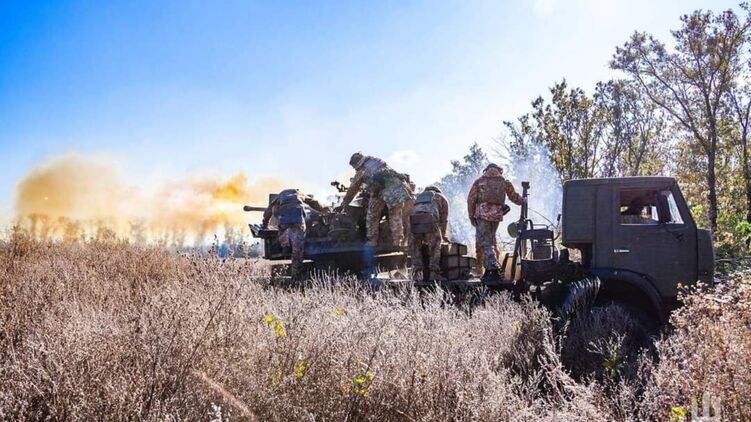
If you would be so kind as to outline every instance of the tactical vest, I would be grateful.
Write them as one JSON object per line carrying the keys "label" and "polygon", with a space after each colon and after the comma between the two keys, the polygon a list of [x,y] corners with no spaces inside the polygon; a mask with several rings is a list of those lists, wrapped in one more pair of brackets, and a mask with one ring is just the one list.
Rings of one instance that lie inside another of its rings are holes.
{"label": "tactical vest", "polygon": [[440,211],[438,205],[435,200],[436,198],[436,193],[432,191],[424,191],[417,196],[410,217],[410,226],[412,234],[417,234],[430,233],[435,231],[439,228],[438,224]]}
{"label": "tactical vest", "polygon": [[279,193],[278,218],[279,224],[302,224],[305,220],[305,213],[302,201],[299,194],[296,190],[286,190]]}
{"label": "tactical vest", "polygon": [[364,162],[362,166],[370,178],[371,177],[387,167],[387,164],[382,160],[378,158],[374,157],[366,157]]}
{"label": "tactical vest", "polygon": [[505,186],[505,180],[501,177],[483,177],[479,183],[479,202],[500,205],[504,205],[506,197]]}

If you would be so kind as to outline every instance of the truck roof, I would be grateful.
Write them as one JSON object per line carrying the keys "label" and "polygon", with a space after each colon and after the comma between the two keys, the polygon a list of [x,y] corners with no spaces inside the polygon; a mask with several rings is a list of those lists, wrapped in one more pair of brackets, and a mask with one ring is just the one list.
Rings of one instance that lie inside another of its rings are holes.
{"label": "truck roof", "polygon": [[582,179],[573,179],[565,182],[563,186],[581,186],[604,185],[619,185],[649,186],[670,184],[675,183],[675,179],[673,177],[665,176],[630,176],[628,177],[598,178]]}

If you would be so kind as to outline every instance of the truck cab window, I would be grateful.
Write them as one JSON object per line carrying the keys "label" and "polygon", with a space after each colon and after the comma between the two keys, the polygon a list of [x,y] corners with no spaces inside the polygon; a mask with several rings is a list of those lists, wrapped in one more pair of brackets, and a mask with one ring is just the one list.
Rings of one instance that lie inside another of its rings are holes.
{"label": "truck cab window", "polygon": [[621,225],[657,225],[661,223],[666,224],[683,224],[683,220],[678,209],[674,196],[670,190],[625,190],[620,192],[619,199],[619,208],[620,212],[619,221]]}

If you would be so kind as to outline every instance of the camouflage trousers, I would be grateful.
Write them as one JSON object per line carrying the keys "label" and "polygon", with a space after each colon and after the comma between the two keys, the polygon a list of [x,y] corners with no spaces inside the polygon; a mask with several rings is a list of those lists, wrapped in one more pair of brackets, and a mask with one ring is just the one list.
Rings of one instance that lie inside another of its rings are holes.
{"label": "camouflage trousers", "polygon": [[403,225],[403,235],[405,239],[410,239],[411,232],[409,223],[411,214],[414,206],[415,201],[414,199],[410,199],[405,202],[402,208],[402,221],[407,223]]}
{"label": "camouflage trousers", "polygon": [[483,268],[491,270],[499,269],[497,239],[496,233],[499,226],[500,222],[489,221],[478,219],[476,227],[476,242],[477,262],[478,270],[482,271]]}
{"label": "camouflage trousers", "polygon": [[285,248],[291,247],[291,275],[296,277],[300,273],[304,259],[304,243],[306,226],[303,222],[302,224],[283,224],[279,226],[279,240],[282,247]]}
{"label": "camouflage trousers", "polygon": [[372,245],[378,245],[379,241],[379,226],[383,210],[387,208],[388,214],[388,221],[392,244],[396,246],[401,246],[404,234],[403,215],[404,202],[391,207],[387,207],[386,203],[382,196],[378,195],[374,195],[369,200],[366,218],[367,240]]}
{"label": "camouflage trousers", "polygon": [[440,230],[437,226],[435,231],[429,233],[411,234],[410,239],[410,251],[413,271],[424,270],[423,263],[423,245],[428,249],[428,268],[431,272],[440,273],[440,263],[442,238]]}

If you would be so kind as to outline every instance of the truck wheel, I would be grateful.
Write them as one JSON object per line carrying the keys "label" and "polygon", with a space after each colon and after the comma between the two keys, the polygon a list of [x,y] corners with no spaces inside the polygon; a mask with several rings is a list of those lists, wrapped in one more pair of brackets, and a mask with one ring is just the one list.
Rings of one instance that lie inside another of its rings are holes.
{"label": "truck wheel", "polygon": [[598,309],[603,309],[614,306],[620,307],[630,320],[634,322],[631,332],[622,334],[629,334],[646,341],[645,345],[651,337],[656,335],[660,332],[661,325],[656,316],[648,309],[630,302],[616,299],[601,302],[594,305]]}

